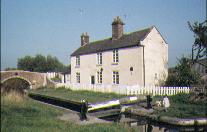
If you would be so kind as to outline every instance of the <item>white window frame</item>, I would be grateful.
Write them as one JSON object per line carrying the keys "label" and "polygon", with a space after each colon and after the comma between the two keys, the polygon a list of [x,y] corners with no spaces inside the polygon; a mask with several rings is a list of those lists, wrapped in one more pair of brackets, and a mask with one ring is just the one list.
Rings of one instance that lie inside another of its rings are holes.
{"label": "white window frame", "polygon": [[113,80],[113,84],[119,84],[119,80],[120,76],[119,78],[119,72],[117,71],[113,71],[113,77],[112,75]]}
{"label": "white window frame", "polygon": [[114,49],[116,50],[113,50],[113,63],[118,63],[119,61],[119,56],[118,49]]}
{"label": "white window frame", "polygon": [[102,57],[103,56],[102,52],[98,53],[97,54],[97,63],[98,65],[102,65],[102,60],[103,62]]}
{"label": "white window frame", "polygon": [[80,56],[76,56],[76,66],[80,66]]}
{"label": "white window frame", "polygon": [[76,83],[80,83],[80,73],[77,72],[76,75]]}
{"label": "white window frame", "polygon": [[100,71],[97,71],[97,82],[98,84],[102,84],[103,80],[103,73],[100,69]]}

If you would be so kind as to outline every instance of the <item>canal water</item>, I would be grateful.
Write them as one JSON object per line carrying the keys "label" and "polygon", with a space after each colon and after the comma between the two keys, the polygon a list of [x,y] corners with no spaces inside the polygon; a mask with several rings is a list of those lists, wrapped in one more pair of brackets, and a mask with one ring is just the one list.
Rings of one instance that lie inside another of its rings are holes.
{"label": "canal water", "polygon": [[115,115],[107,117],[102,118],[102,119],[119,123],[123,123],[128,125],[128,126],[132,127],[138,131],[143,132],[207,132],[207,126],[180,126],[170,125],[165,123],[157,122],[151,120],[143,117],[135,116],[133,114],[133,118],[131,115],[127,114],[123,114],[121,115]]}

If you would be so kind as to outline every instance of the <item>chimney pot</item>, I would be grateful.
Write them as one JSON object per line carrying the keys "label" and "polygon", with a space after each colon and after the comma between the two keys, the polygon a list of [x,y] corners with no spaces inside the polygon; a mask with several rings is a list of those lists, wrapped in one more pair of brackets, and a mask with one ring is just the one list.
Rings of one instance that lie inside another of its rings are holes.
{"label": "chimney pot", "polygon": [[87,32],[83,33],[82,32],[81,39],[81,46],[83,46],[87,44],[89,44],[89,36]]}
{"label": "chimney pot", "polygon": [[114,21],[112,23],[112,40],[116,40],[122,37],[123,35],[123,27],[124,23],[123,22],[118,15],[115,19],[114,17]]}

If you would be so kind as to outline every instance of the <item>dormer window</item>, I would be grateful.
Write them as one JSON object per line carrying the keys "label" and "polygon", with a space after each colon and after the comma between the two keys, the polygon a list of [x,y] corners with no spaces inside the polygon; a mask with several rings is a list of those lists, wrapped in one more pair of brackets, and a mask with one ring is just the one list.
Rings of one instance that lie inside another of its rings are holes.
{"label": "dormer window", "polygon": [[97,63],[98,65],[102,65],[102,53],[97,53]]}
{"label": "dormer window", "polygon": [[113,50],[113,61],[114,63],[118,63],[119,61],[119,56],[117,48],[116,50]]}
{"label": "dormer window", "polygon": [[76,56],[76,66],[80,66],[80,56]]}

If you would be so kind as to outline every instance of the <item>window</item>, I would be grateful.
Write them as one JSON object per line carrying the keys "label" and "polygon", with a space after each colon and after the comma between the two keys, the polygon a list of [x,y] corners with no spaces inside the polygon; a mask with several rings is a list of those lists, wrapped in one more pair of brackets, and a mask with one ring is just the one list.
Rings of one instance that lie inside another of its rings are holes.
{"label": "window", "polygon": [[156,72],[155,74],[155,80],[159,79],[158,78],[158,76]]}
{"label": "window", "polygon": [[76,56],[76,66],[80,66],[80,56]]}
{"label": "window", "polygon": [[119,72],[117,71],[113,71],[113,84],[119,84]]}
{"label": "window", "polygon": [[80,83],[80,73],[76,73],[76,82],[79,83]]}
{"label": "window", "polygon": [[97,72],[97,82],[101,84],[102,82],[102,70],[101,70]]}
{"label": "window", "polygon": [[97,53],[97,64],[102,65],[102,53]]}
{"label": "window", "polygon": [[118,50],[113,50],[113,61],[114,63],[118,63],[119,61],[119,55],[118,57],[119,53],[118,55]]}

